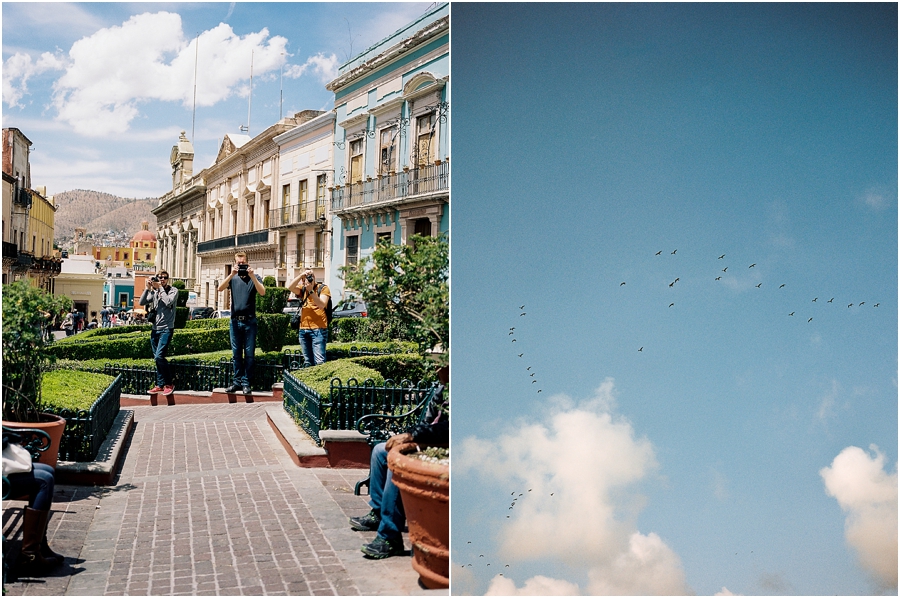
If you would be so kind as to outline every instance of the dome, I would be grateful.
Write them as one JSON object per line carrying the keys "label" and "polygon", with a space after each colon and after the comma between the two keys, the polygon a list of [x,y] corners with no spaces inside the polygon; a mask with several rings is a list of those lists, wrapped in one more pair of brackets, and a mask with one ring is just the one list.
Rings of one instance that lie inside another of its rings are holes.
{"label": "dome", "polygon": [[135,234],[132,239],[132,242],[147,241],[156,242],[156,238],[155,234],[148,230],[149,225],[148,221],[142,221],[141,223],[142,229]]}

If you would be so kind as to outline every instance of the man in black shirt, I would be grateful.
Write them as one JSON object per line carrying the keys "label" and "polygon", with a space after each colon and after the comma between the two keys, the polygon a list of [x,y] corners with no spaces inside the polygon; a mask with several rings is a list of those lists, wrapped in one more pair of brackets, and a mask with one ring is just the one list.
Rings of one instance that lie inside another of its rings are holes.
{"label": "man in black shirt", "polygon": [[235,254],[235,266],[227,277],[218,287],[217,291],[231,290],[231,314],[230,337],[234,367],[234,383],[226,389],[226,393],[236,393],[240,388],[245,395],[252,393],[250,383],[255,352],[255,344],[258,327],[255,309],[255,295],[265,295],[265,288],[260,277],[249,267],[246,254],[240,252]]}

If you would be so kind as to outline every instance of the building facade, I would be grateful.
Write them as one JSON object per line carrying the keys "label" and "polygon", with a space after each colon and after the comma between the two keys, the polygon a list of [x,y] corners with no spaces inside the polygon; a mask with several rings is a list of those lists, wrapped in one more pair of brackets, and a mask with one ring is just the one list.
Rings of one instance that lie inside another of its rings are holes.
{"label": "building facade", "polygon": [[274,138],[277,147],[278,167],[274,186],[275,190],[274,206],[269,221],[275,235],[277,274],[278,285],[284,286],[307,268],[312,269],[318,280],[326,280],[330,262],[330,194],[329,187],[333,186],[333,137],[335,117],[333,111],[320,115]]}
{"label": "building facade", "polygon": [[86,315],[89,321],[91,312],[98,312],[104,307],[104,290],[105,276],[96,266],[96,262],[92,255],[76,255],[62,260],[61,272],[55,279],[55,294],[64,295],[72,299],[75,307]]}
{"label": "building facade", "polygon": [[332,231],[332,265],[329,281],[333,296],[342,296],[344,289],[338,268],[352,265],[371,254],[379,240],[405,245],[413,234],[436,236],[449,231],[449,3],[438,6],[341,66],[338,77],[325,87],[335,93],[335,185],[331,192]]}
{"label": "building facade", "polygon": [[43,187],[33,190],[30,169],[30,154],[31,142],[18,128],[4,128],[3,133],[2,169],[3,173],[2,187],[3,213],[2,227],[3,239],[3,284],[23,278],[29,279],[34,286],[53,293],[53,278],[60,273],[61,261],[56,255],[53,247],[56,206]]}

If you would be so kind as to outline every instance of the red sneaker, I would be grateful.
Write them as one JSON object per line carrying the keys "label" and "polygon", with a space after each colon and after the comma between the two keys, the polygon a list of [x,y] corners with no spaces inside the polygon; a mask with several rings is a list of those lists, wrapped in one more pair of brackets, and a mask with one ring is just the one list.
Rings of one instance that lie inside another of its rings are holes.
{"label": "red sneaker", "polygon": [[156,394],[164,392],[164,388],[157,385],[156,385],[148,391],[148,394]]}
{"label": "red sneaker", "polygon": [[168,385],[163,388],[162,393],[164,395],[171,395],[174,391],[174,386],[172,385]]}

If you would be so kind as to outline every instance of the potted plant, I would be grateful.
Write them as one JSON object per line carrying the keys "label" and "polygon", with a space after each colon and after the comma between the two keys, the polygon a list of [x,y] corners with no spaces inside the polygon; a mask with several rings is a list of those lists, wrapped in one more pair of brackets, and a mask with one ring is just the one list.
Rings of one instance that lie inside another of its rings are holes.
{"label": "potted plant", "polygon": [[43,335],[43,327],[47,319],[47,315],[71,309],[72,301],[64,296],[56,297],[30,285],[28,281],[24,280],[4,286],[2,309],[3,378],[2,382],[3,426],[14,428],[41,428],[51,436],[51,447],[41,455],[40,461],[55,468],[58,457],[59,444],[65,427],[65,420],[61,417],[43,412],[41,401],[41,381],[43,372],[48,368],[52,358],[47,349]]}
{"label": "potted plant", "polygon": [[449,588],[449,450],[435,447],[422,450],[413,441],[395,446],[388,454],[388,465],[393,475],[392,479],[400,491],[408,526],[413,555],[412,566],[420,576],[421,584],[430,589]]}

